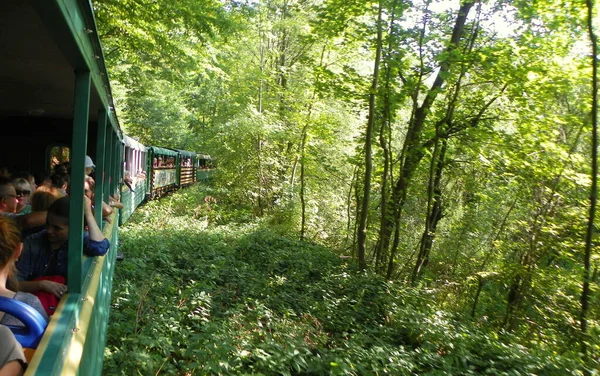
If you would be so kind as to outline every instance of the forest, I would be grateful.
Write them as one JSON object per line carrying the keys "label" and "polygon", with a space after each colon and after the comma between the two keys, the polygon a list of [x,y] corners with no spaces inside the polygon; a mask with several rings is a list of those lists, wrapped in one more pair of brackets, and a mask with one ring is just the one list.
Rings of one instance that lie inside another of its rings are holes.
{"label": "forest", "polygon": [[93,0],[120,123],[126,133],[147,145],[160,145],[211,154],[218,166],[209,187],[196,187],[144,207],[123,230],[123,249],[128,256],[117,268],[105,364],[106,374],[235,374],[342,375],[385,374],[596,375],[600,373],[599,229],[595,218],[597,191],[597,31],[600,26],[597,1],[587,0],[193,0]]}

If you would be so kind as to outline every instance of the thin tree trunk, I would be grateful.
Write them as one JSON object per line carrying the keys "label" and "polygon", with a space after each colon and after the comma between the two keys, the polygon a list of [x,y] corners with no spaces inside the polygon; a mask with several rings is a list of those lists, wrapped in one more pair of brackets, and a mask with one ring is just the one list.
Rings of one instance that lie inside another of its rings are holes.
{"label": "thin tree trunk", "polygon": [[301,223],[300,240],[304,240],[305,236],[306,226],[306,210],[305,187],[305,156],[306,148],[305,148],[307,136],[308,121],[303,128],[302,134],[301,149],[300,177],[300,183],[301,187],[300,189],[301,211]]}
{"label": "thin tree trunk", "polygon": [[580,344],[585,375],[591,375],[591,370],[585,366],[589,363],[590,351],[587,343],[588,337],[588,327],[587,318],[589,309],[591,272],[591,253],[597,197],[598,163],[597,164],[598,154],[598,79],[597,75],[598,65],[598,56],[597,39],[594,32],[593,21],[594,12],[592,0],[586,0],[587,10],[587,24],[592,47],[592,106],[591,110],[592,118],[592,168],[591,175],[592,183],[590,195],[590,204],[588,224],[585,240],[584,264],[583,281],[581,299],[581,313],[580,318],[581,340]]}
{"label": "thin tree trunk", "polygon": [[419,279],[422,274],[423,270],[427,265],[429,261],[429,256],[432,248],[437,226],[443,215],[443,210],[441,200],[442,196],[441,189],[441,180],[445,162],[447,146],[447,138],[440,139],[441,145],[439,152],[435,151],[433,155],[430,182],[430,186],[428,190],[429,201],[428,206],[428,211],[425,228],[420,244],[420,248],[410,281],[414,283]]}
{"label": "thin tree trunk", "polygon": [[369,205],[371,189],[371,183],[373,163],[372,158],[372,142],[375,125],[375,102],[378,85],[380,63],[382,48],[382,3],[380,0],[378,8],[377,35],[376,55],[374,64],[373,77],[369,99],[369,110],[365,140],[365,169],[362,201],[360,207],[361,207],[358,232],[358,260],[360,270],[366,270],[366,250],[367,228],[367,223],[369,212]]}

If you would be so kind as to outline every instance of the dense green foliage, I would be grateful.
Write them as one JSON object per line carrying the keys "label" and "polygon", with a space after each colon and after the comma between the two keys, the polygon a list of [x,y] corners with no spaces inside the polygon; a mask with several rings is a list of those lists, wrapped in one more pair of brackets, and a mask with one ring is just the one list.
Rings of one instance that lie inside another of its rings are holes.
{"label": "dense green foliage", "polygon": [[[394,282],[384,299],[394,303],[397,296],[413,295],[421,312],[444,312],[443,317],[453,317],[457,333],[474,330],[470,326],[502,334],[502,341],[575,359],[584,347],[589,369],[599,368],[600,351],[599,250],[596,237],[586,252],[586,228],[595,229],[589,215],[591,184],[592,79],[590,39],[586,33],[587,1],[508,0],[454,1],[430,0],[273,0],[255,1],[183,0],[173,3],[150,0],[94,0],[99,26],[119,111],[126,132],[148,145],[171,146],[211,154],[219,163],[213,186],[223,211],[196,207],[197,216],[209,216],[209,223],[230,226],[231,219],[259,222],[265,231],[280,233],[289,239],[307,240],[361,263],[360,268]],[[591,29],[598,28],[597,8],[589,12]],[[263,264],[271,265],[284,255],[273,254]],[[295,304],[302,305],[301,293],[292,289],[288,294],[298,294]],[[584,278],[589,288],[582,299]]]}
{"label": "dense green foliage", "polygon": [[[157,202],[152,202],[139,209],[121,232],[121,248],[127,256],[116,269],[104,373],[112,375],[195,374],[367,375],[371,374],[418,375],[454,374],[527,375],[576,374],[577,363],[541,345],[525,347],[511,334],[499,333],[435,306],[435,290],[423,291],[386,281],[376,274],[358,272],[352,262],[321,246],[295,240],[274,231],[265,222],[215,224],[208,218],[204,199],[207,190],[193,187]],[[204,213],[189,211],[190,204],[204,207]],[[222,210],[218,203],[210,211]]]}

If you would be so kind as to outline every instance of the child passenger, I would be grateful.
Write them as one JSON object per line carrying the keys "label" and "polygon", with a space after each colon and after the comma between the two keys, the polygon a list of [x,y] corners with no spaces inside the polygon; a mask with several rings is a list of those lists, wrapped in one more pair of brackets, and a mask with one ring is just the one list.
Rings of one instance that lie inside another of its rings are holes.
{"label": "child passenger", "polygon": [[[15,279],[15,262],[19,257],[23,248],[21,241],[21,233],[11,219],[4,216],[0,216],[0,296],[18,300],[30,305],[39,312],[46,321],[48,321],[48,317],[41,303],[37,297],[29,293],[23,292],[16,292],[17,283]],[[8,314],[4,314],[0,321],[1,325],[22,326],[22,323],[14,317]]]}
{"label": "child passenger", "polygon": [[[23,291],[34,293],[39,292],[46,292],[52,294],[59,300],[68,288],[65,284],[48,280],[40,280],[39,277],[58,276],[67,279],[68,261],[69,211],[69,197],[64,197],[55,201],[48,209],[47,216],[46,229],[25,238],[23,242],[23,252],[16,265],[19,288]],[[95,221],[91,205],[91,200],[84,195],[84,218],[89,230],[84,233],[84,242],[83,251],[86,256],[100,256],[106,254],[109,248],[109,243]]]}

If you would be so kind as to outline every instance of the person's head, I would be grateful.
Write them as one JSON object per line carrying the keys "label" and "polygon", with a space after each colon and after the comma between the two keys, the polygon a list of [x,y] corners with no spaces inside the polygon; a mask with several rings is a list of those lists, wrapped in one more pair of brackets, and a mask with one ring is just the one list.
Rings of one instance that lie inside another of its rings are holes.
{"label": "person's head", "polygon": [[48,239],[52,244],[63,244],[68,240],[69,222],[69,211],[70,205],[69,197],[63,197],[58,199],[51,204],[47,212],[46,227]]}
{"label": "person's head", "polygon": [[85,173],[86,175],[90,175],[93,171],[95,168],[92,158],[86,155],[85,158]]}
{"label": "person's head", "polygon": [[6,216],[0,216],[0,270],[4,271],[8,267],[8,275],[10,279],[15,273],[15,261],[20,256],[22,249],[21,234],[14,221]]}
{"label": "person's head", "polygon": [[11,174],[7,167],[0,167],[0,177],[10,178],[11,176]]}
{"label": "person's head", "polygon": [[69,183],[70,178],[69,175],[52,174],[51,178],[52,184],[53,187],[66,191]]}
{"label": "person's head", "polygon": [[17,203],[18,205],[18,199],[14,185],[11,182],[7,177],[0,177],[0,212],[12,213],[16,213]]}
{"label": "person's head", "polygon": [[16,211],[16,213],[19,213],[25,209],[26,205],[29,204],[29,199],[32,192],[32,188],[28,180],[21,178],[17,178],[12,181],[15,188],[16,193],[18,200]]}
{"label": "person's head", "polygon": [[28,181],[30,185],[31,189],[32,192],[36,190],[37,189],[37,185],[36,185],[34,176],[28,171],[20,171],[12,175],[12,177],[13,181],[18,178],[22,178]]}
{"label": "person's head", "polygon": [[54,173],[60,175],[64,175],[68,174],[68,170],[66,165],[62,164],[56,164],[58,165],[54,166]]}
{"label": "person's head", "polygon": [[38,212],[47,211],[51,204],[58,199],[65,196],[63,192],[57,188],[49,186],[40,186],[33,194],[30,198],[31,208],[31,212]]}
{"label": "person's head", "polygon": [[45,172],[39,172],[34,174],[37,187],[46,186],[51,186],[52,182],[50,178],[50,175]]}

